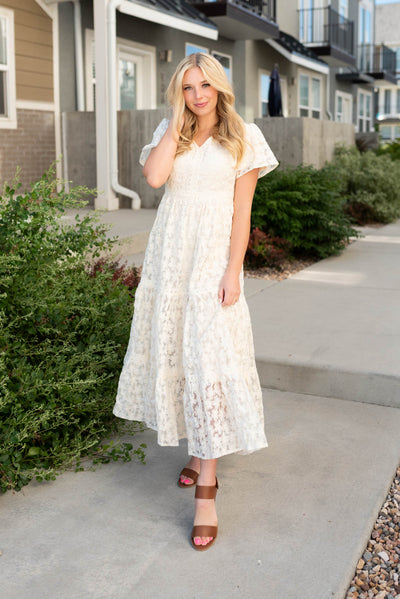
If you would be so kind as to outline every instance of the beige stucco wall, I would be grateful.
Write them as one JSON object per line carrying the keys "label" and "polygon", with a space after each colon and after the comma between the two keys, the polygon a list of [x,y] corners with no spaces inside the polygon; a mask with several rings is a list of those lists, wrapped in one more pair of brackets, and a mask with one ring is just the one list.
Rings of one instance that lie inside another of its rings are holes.
{"label": "beige stucco wall", "polygon": [[298,5],[291,0],[280,0],[276,2],[277,18],[277,22],[281,30],[297,38],[298,38],[298,13],[297,11]]}
{"label": "beige stucco wall", "polygon": [[54,97],[53,82],[53,59],[52,20],[40,7],[34,0],[0,0],[0,6],[14,10],[16,78],[16,94],[17,100],[22,100],[48,102],[53,102]]}

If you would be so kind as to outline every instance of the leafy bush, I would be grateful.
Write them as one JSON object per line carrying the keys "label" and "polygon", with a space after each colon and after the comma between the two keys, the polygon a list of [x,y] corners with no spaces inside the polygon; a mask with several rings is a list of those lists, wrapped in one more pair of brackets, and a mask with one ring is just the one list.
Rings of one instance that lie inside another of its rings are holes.
{"label": "leafy bush", "polygon": [[293,254],[321,258],[340,252],[351,237],[359,235],[351,225],[348,217],[343,210],[343,201],[339,193],[339,182],[334,170],[328,167],[318,170],[312,167],[299,166],[299,167],[275,171],[259,180],[254,197],[252,215],[252,229],[257,227],[272,237],[277,236],[290,242]]}
{"label": "leafy bush", "polygon": [[290,247],[290,243],[287,241],[278,237],[272,237],[263,232],[257,227],[251,232],[245,258],[246,265],[253,267],[258,267],[267,266],[281,271],[284,261],[288,259]]}
{"label": "leafy bush", "polygon": [[337,148],[331,167],[337,174],[340,185],[340,192],[345,201],[345,210],[353,219],[356,223],[361,225],[373,222],[390,223],[400,216],[400,162],[393,160],[387,155],[378,155],[371,151],[360,153],[354,148]]}
{"label": "leafy bush", "polygon": [[376,151],[377,156],[385,155],[389,156],[393,160],[400,160],[400,141],[396,140],[385,144],[380,146]]}
{"label": "leafy bush", "polygon": [[[91,213],[81,219],[78,215],[73,226],[65,225],[61,218],[67,208],[77,208],[83,205],[78,199],[91,190],[76,188],[67,194],[64,189],[58,192],[51,168],[27,193],[19,193],[19,186],[6,186],[4,194],[0,198],[0,487],[2,491],[13,488],[18,490],[32,479],[53,479],[58,470],[67,467],[80,467],[82,457],[90,455],[98,462],[119,459],[129,460],[133,454],[143,461],[143,445],[134,450],[132,444],[102,443],[102,439],[121,428],[121,421],[112,415],[119,373],[128,340],[134,303],[131,289],[123,283],[112,265],[88,269],[87,263],[112,247],[113,241],[107,240],[105,229]],[[131,426],[133,432],[142,428],[138,423]]]}

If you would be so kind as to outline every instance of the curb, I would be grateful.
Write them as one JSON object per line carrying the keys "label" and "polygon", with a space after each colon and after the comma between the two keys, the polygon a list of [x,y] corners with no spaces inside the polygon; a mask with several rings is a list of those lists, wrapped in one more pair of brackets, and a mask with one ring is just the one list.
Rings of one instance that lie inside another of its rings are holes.
{"label": "curb", "polygon": [[317,366],[299,363],[276,361],[256,355],[256,364],[262,387],[290,392],[373,404],[400,409],[400,378],[379,373],[356,371],[346,371],[325,366]]}

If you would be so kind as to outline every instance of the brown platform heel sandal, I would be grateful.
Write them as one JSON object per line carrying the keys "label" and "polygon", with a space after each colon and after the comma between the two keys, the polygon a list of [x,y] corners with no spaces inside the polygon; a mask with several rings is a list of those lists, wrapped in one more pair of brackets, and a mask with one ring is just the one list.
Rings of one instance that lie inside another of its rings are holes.
{"label": "brown platform heel sandal", "polygon": [[[188,488],[192,487],[196,485],[199,474],[195,471],[189,468],[184,467],[186,468],[183,468],[179,475],[177,483],[179,487],[184,488]],[[182,483],[180,479],[182,475],[193,480],[193,483],[188,484]]]}
{"label": "brown platform heel sandal", "polygon": [[[196,525],[192,527],[191,538],[191,543],[194,549],[198,551],[204,551],[210,548],[214,543],[216,539],[218,530],[218,526],[204,525]],[[219,487],[217,477],[215,486],[196,486],[195,498],[204,499],[215,499]],[[214,537],[207,545],[197,545],[193,542],[195,537]]]}

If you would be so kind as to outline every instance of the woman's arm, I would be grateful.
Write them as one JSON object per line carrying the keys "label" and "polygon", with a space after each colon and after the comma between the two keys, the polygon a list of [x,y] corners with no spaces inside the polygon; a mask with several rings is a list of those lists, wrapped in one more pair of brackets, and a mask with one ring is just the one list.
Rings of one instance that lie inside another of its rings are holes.
{"label": "woman's arm", "polygon": [[230,250],[230,256],[228,265],[219,287],[218,296],[223,306],[233,305],[240,295],[240,288],[239,277],[249,240],[252,202],[257,181],[259,169],[257,168],[250,171],[236,180],[234,196],[234,207],[232,223]]}
{"label": "woman's arm", "polygon": [[169,124],[167,130],[157,146],[151,150],[150,154],[143,167],[143,173],[149,185],[154,188],[159,188],[166,182],[171,172],[176,153],[179,137],[179,132],[172,129],[173,118]]}

